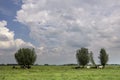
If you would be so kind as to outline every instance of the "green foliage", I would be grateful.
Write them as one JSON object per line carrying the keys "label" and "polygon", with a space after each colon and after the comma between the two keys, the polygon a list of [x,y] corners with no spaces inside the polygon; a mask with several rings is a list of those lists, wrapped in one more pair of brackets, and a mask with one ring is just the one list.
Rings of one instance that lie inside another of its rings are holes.
{"label": "green foliage", "polygon": [[99,57],[101,65],[103,65],[104,68],[105,66],[108,61],[108,54],[107,54],[105,49],[103,47],[100,51],[100,53]]}
{"label": "green foliage", "polygon": [[96,66],[95,62],[93,58],[93,54],[91,50],[90,55],[90,60],[93,65]]}
{"label": "green foliage", "polygon": [[83,67],[89,63],[89,53],[87,48],[80,48],[82,49],[78,49],[76,55],[77,61],[79,66],[82,65]]}
{"label": "green foliage", "polygon": [[37,57],[35,53],[34,49],[24,48],[20,49],[15,53],[15,58],[18,64],[22,66],[20,67],[25,67],[25,65],[28,69],[29,68],[31,64],[32,66],[36,60],[36,56]]}

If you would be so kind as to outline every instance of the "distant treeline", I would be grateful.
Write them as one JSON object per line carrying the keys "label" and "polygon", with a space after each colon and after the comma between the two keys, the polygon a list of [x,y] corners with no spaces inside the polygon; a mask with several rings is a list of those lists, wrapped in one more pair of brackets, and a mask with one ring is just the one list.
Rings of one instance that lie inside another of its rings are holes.
{"label": "distant treeline", "polygon": [[[32,65],[35,66],[77,66],[79,64],[65,64],[57,65],[53,64],[55,65],[51,64],[42,64],[44,65],[36,64]],[[0,66],[20,66],[17,64],[0,64]],[[108,65],[114,65],[119,66],[120,64],[105,64]]]}
{"label": "distant treeline", "polygon": [[19,64],[0,64],[0,66],[17,66]]}

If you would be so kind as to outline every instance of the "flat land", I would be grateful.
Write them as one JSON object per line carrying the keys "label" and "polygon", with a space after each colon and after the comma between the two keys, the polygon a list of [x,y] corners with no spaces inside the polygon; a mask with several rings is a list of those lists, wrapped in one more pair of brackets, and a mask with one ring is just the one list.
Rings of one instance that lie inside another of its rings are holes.
{"label": "flat land", "polygon": [[32,66],[32,68],[30,69],[20,69],[18,66],[18,69],[12,69],[12,66],[0,66],[0,80],[120,80],[120,66],[109,66],[108,68],[108,66],[104,69],[74,69],[75,66]]}

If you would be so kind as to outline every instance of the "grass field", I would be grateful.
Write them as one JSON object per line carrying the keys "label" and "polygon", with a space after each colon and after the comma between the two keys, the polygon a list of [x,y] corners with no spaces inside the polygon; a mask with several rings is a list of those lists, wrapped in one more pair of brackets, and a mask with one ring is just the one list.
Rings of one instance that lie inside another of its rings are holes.
{"label": "grass field", "polygon": [[108,67],[105,69],[74,69],[73,66],[33,66],[32,69],[19,69],[21,68],[16,69],[12,69],[12,66],[0,66],[0,80],[120,80],[120,67],[118,66],[114,66]]}

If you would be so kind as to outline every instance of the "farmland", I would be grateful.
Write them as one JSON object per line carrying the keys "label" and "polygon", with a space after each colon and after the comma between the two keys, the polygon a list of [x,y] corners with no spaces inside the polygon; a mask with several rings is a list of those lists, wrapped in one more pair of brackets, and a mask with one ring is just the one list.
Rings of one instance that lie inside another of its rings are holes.
{"label": "farmland", "polygon": [[20,69],[19,67],[16,69],[12,69],[12,66],[0,66],[0,80],[120,80],[120,67],[118,66],[108,66],[104,69],[74,69],[75,66],[32,66],[32,68],[30,69]]}

